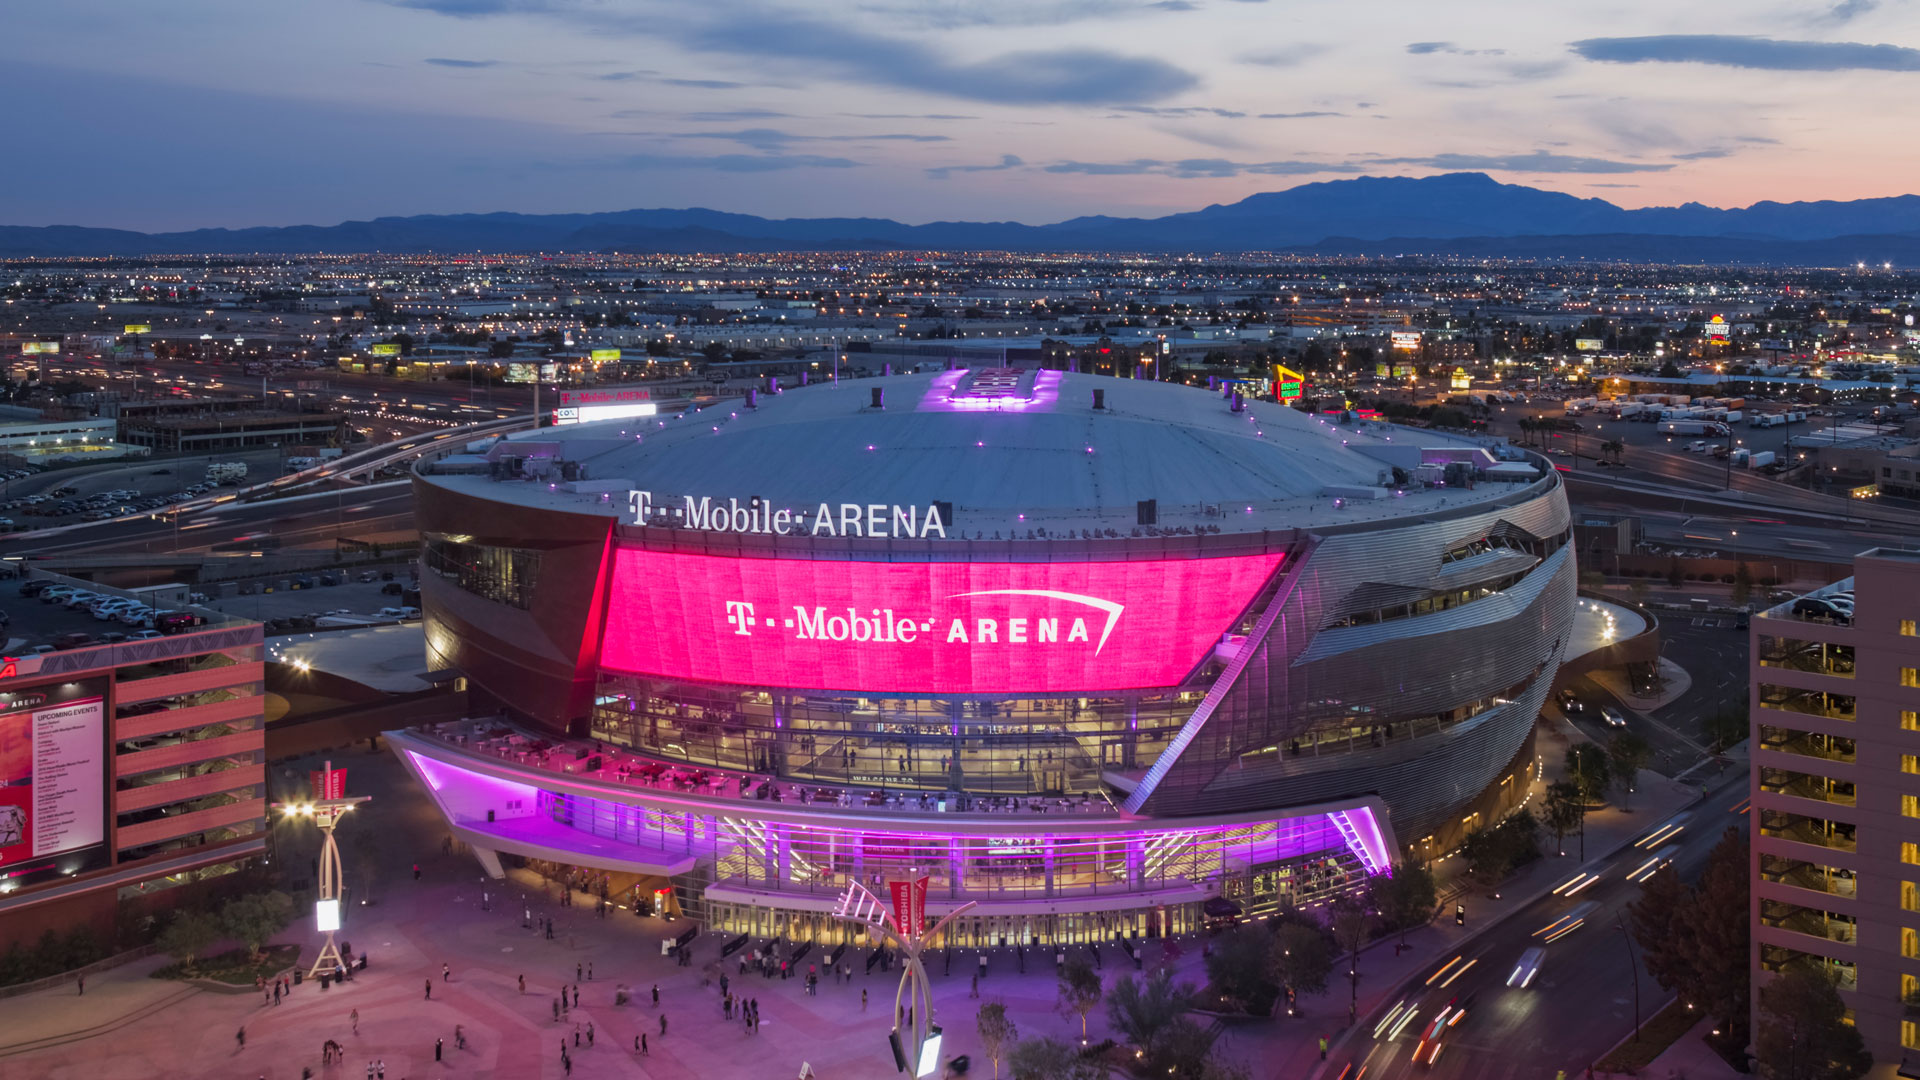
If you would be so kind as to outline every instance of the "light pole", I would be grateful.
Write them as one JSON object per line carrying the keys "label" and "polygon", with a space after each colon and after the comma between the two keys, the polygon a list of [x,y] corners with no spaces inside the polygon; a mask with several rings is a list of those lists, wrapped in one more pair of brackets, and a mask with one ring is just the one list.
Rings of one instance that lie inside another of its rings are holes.
{"label": "light pole", "polygon": [[1638,964],[1632,945],[1632,937],[1626,926],[1620,913],[1616,911],[1616,923],[1625,940],[1634,982],[1634,998],[1635,1020],[1634,1039],[1637,1043],[1640,1038],[1640,1017],[1641,1013],[1640,996],[1640,988],[1638,978]]}
{"label": "light pole", "polygon": [[[890,880],[888,884],[894,906],[889,908],[856,881],[850,881],[834,913],[839,918],[862,923],[886,945],[896,948],[903,958],[903,969],[894,1004],[894,1025],[889,1035],[898,1064],[912,1077],[929,1076],[938,1059],[941,1032],[933,1023],[930,984],[920,955],[927,943],[942,936],[953,919],[976,905],[972,900],[959,905],[930,928],[924,928],[928,876],[910,880]],[[902,1019],[910,1013],[912,1018],[904,1035],[901,1030]],[[932,1058],[923,1061],[929,1050]]]}
{"label": "light pole", "polygon": [[370,797],[348,797],[344,795],[345,770],[333,770],[329,760],[320,771],[313,773],[316,799],[305,803],[277,803],[272,806],[286,817],[311,818],[323,833],[322,849],[318,860],[319,876],[316,904],[316,928],[325,934],[325,941],[308,974],[308,978],[316,978],[323,972],[344,966],[334,938],[340,924],[341,861],[334,835],[334,829],[340,819],[357,805],[370,801]]}

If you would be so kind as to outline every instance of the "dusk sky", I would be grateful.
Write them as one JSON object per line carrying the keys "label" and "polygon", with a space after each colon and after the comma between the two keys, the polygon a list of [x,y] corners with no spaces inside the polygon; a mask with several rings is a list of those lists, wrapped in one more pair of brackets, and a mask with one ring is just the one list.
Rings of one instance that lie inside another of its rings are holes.
{"label": "dusk sky", "polygon": [[65,0],[8,7],[8,163],[0,178],[0,225],[78,224],[144,229],[291,224],[429,212],[547,212],[697,206],[765,215],[1052,221],[1083,214],[1160,215],[1317,180],[1469,170],[1630,206],[1885,196],[1920,189],[1920,149],[1911,138],[1920,91],[1920,7],[1911,0],[1434,3],[1429,0],[872,0],[846,3],[603,0],[178,0]]}

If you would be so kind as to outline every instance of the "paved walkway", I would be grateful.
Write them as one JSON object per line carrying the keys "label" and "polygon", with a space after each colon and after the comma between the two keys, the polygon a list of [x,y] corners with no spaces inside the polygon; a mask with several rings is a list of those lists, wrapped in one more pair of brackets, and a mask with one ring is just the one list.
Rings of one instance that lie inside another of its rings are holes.
{"label": "paved walkway", "polygon": [[1711,1030],[1711,1020],[1703,1020],[1641,1071],[1639,1075],[1655,1080],[1668,1080],[1673,1077],[1688,1080],[1736,1080],[1743,1076],[1708,1046],[1704,1040]]}

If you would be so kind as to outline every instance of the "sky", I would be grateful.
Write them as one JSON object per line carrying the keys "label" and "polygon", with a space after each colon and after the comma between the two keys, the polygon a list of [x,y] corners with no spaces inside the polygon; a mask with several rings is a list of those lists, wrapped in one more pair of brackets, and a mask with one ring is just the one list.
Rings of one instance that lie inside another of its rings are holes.
{"label": "sky", "polygon": [[309,224],[417,213],[572,212],[695,206],[774,217],[852,216],[1045,223],[1090,213],[1153,217],[1319,180],[1468,171],[1630,206],[1858,198],[1910,193],[1920,186],[1920,0],[1592,0],[1156,0],[168,0],[65,0],[10,7],[0,89],[9,101],[7,162],[0,169],[0,224],[104,226],[145,230]]}

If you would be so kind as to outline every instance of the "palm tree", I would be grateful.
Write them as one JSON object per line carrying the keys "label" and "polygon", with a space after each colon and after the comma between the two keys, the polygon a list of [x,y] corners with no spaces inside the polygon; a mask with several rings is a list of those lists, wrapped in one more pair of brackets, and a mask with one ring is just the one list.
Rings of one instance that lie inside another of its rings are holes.
{"label": "palm tree", "polygon": [[1618,439],[1610,439],[1602,443],[1602,451],[1604,455],[1612,456],[1616,462],[1620,461],[1624,451],[1624,442]]}
{"label": "palm tree", "polygon": [[1531,443],[1536,424],[1533,418],[1522,416],[1517,423],[1522,435],[1521,442],[1525,446]]}

